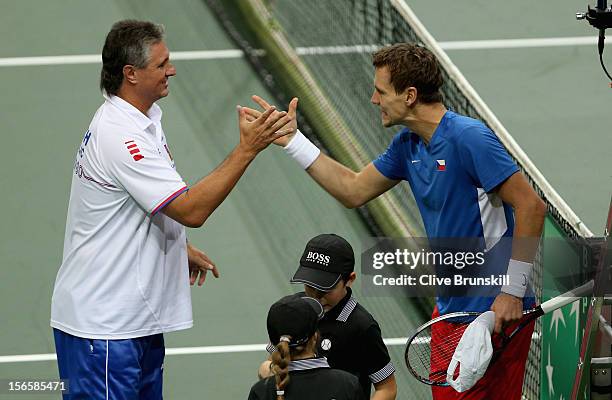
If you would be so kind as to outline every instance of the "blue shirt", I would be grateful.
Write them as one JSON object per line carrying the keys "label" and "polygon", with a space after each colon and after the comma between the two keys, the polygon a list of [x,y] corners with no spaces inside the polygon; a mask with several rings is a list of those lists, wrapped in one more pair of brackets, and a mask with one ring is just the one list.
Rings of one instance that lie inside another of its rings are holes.
{"label": "blue shirt", "polygon": [[[406,128],[397,134],[385,152],[373,161],[374,166],[387,178],[395,180],[408,180],[420,211],[428,238],[481,238],[488,255],[487,274],[502,274],[506,272],[511,249],[508,245],[501,246],[501,237],[512,237],[514,222],[512,208],[491,192],[519,169],[493,132],[480,121],[447,110],[427,146],[420,137]],[[497,292],[487,297],[438,297],[437,304],[440,314],[457,311],[484,311],[489,309],[494,297],[500,291],[497,286]]]}

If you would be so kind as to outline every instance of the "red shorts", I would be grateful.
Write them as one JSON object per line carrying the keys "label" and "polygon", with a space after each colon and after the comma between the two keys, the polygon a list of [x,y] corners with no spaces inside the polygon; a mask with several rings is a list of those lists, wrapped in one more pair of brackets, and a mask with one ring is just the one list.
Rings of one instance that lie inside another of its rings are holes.
{"label": "red shorts", "polygon": [[[487,370],[484,376],[470,389],[462,393],[457,392],[451,387],[432,386],[433,400],[485,399],[508,400],[521,400],[525,368],[535,323],[535,321],[522,329],[508,344],[499,357]],[[462,325],[445,322],[435,324],[432,328],[431,347],[431,373],[441,373],[445,375],[453,353],[460,339],[461,335],[449,335],[457,329],[465,330],[468,325]],[[440,344],[450,337],[456,337],[452,347],[443,355]],[[439,316],[437,306],[432,313],[432,319]],[[506,328],[508,332],[514,327],[510,326]]]}

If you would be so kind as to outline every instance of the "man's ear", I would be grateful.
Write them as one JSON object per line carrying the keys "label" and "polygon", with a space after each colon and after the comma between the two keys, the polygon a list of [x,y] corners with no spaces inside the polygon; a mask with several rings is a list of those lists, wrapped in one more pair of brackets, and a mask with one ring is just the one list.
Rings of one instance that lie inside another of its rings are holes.
{"label": "man's ear", "polygon": [[406,106],[410,107],[414,106],[416,104],[417,98],[418,93],[416,88],[414,87],[409,87],[404,91]]}
{"label": "man's ear", "polygon": [[125,65],[123,68],[123,75],[125,80],[130,83],[133,84],[137,83],[136,70],[136,68],[132,65]]}

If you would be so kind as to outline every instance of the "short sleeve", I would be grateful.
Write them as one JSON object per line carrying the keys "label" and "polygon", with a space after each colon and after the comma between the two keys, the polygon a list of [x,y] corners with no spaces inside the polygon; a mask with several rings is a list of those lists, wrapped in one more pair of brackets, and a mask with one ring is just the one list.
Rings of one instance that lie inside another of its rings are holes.
{"label": "short sleeve", "polygon": [[379,326],[374,322],[364,333],[363,342],[364,356],[364,360],[367,364],[367,373],[371,382],[375,384],[382,381],[387,378],[395,372],[395,369],[391,361],[386,347],[383,341],[381,332]]}
{"label": "short sleeve", "polygon": [[138,136],[128,137],[113,136],[105,139],[101,144],[104,164],[112,178],[149,214],[154,214],[182,193],[187,190],[187,186],[179,174],[167,160],[150,142]]}
{"label": "short sleeve", "polygon": [[519,170],[517,166],[499,140],[495,134],[485,125],[480,125],[472,125],[464,129],[458,137],[458,148],[461,161],[465,169],[474,181],[488,193]]}
{"label": "short sleeve", "polygon": [[402,147],[410,134],[404,130],[394,136],[394,137],[388,148],[373,161],[374,165],[380,173],[389,179],[396,180],[406,179],[406,173],[405,166],[407,162],[404,149]]}

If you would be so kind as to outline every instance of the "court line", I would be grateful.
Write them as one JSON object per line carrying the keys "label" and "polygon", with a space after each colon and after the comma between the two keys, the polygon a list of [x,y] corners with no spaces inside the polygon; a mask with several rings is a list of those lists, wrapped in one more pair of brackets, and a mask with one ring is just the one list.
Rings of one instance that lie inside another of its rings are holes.
{"label": "court line", "polygon": [[440,47],[445,50],[462,50],[485,49],[499,49],[522,48],[549,47],[575,46],[588,45],[593,45],[597,44],[597,36],[587,37],[575,37],[553,38],[540,38],[518,39],[487,40],[465,41],[457,41],[439,42]]}
{"label": "court line", "polygon": [[[246,345],[209,346],[193,347],[166,348],[166,355],[182,355],[205,354],[221,354],[243,352],[266,352],[266,344],[248,344]],[[56,354],[52,353],[46,354],[36,354],[22,355],[0,356],[0,364],[7,363],[34,362],[43,361],[52,361],[56,360]],[[392,338],[384,339],[384,343],[389,346],[402,345],[406,344],[408,338]]]}
{"label": "court line", "polygon": [[[449,51],[460,50],[505,49],[518,48],[551,47],[570,46],[596,45],[597,37],[582,37],[544,38],[514,39],[458,41],[450,41],[438,42],[442,48]],[[83,64],[101,64],[101,56],[94,54],[72,55],[0,58],[0,67],[37,66]],[[234,49],[226,49],[224,50],[180,51],[170,53],[173,60],[214,60],[243,58],[244,54],[242,50]],[[314,55],[360,53],[369,53],[376,49],[378,45],[366,44],[361,45],[341,46],[326,46],[296,47],[297,55]],[[263,50],[256,50],[259,55],[264,55]]]}
{"label": "court line", "polygon": [[[206,354],[222,354],[244,352],[266,352],[266,344],[248,344],[246,345],[205,346],[197,347],[188,347],[166,348],[166,355],[183,355]],[[52,361],[56,360],[56,353],[48,353],[46,354],[12,355],[10,356],[0,356],[0,364],[7,363],[36,362],[43,361]],[[395,338],[387,338],[382,341],[388,346],[402,346],[406,344],[408,339],[407,337],[399,337]],[[539,334],[535,331],[532,336],[532,340],[536,341],[539,340]]]}
{"label": "court line", "polygon": [[[101,64],[101,55],[93,54],[87,55],[65,55],[55,56],[23,57],[0,58],[0,67],[31,66],[60,65],[81,64]],[[240,50],[234,49],[226,49],[228,50],[198,51],[179,51],[171,53],[173,60],[212,60],[238,58],[243,57],[244,53]]]}

